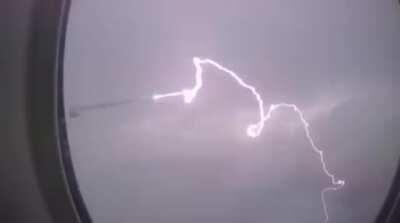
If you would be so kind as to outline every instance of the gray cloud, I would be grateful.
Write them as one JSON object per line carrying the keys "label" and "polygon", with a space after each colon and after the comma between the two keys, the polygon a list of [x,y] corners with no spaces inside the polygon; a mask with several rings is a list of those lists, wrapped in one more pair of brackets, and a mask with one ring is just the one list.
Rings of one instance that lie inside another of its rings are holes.
{"label": "gray cloud", "polygon": [[368,0],[304,1],[226,1],[151,0],[145,1],[73,1],[68,28],[65,61],[65,93],[67,110],[78,106],[110,104],[129,99],[135,103],[90,110],[68,120],[68,131],[75,169],[83,195],[95,223],[120,223],[143,222],[159,223],[216,222],[220,223],[265,222],[323,222],[323,212],[318,191],[329,184],[329,179],[323,174],[319,160],[307,141],[298,119],[291,110],[283,110],[274,116],[260,137],[251,140],[244,133],[247,124],[257,121],[257,106],[251,95],[221,73],[210,67],[205,68],[205,85],[192,105],[184,104],[181,98],[172,98],[155,104],[150,98],[152,94],[179,90],[194,83],[194,68],[191,61],[193,56],[209,57],[238,72],[247,82],[255,85],[267,104],[281,102],[295,103],[304,111],[306,119],[311,123],[311,132],[318,146],[325,151],[328,167],[339,177],[347,180],[346,188],[327,196],[331,223],[372,222],[379,210],[391,181],[400,153],[397,134],[400,130],[398,92],[400,65],[400,20],[399,7],[395,1]]}

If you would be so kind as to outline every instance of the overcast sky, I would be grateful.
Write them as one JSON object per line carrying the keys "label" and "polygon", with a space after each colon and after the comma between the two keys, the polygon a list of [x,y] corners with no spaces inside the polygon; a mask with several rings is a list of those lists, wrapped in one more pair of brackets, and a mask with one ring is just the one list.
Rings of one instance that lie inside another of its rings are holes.
{"label": "overcast sky", "polygon": [[[193,104],[184,104],[181,98],[169,98],[155,104],[151,99],[152,94],[174,91],[193,86],[195,69],[191,61],[194,56],[210,58],[237,72],[241,77],[258,89],[266,104],[282,102],[295,103],[303,110],[316,143],[325,152],[328,168],[340,179],[345,179],[347,184],[342,190],[327,194],[330,222],[335,223],[373,222],[385,197],[400,154],[400,103],[398,99],[400,75],[400,4],[394,0],[338,0],[332,1],[310,0],[255,0],[251,1],[207,0],[116,0],[72,1],[68,26],[64,66],[66,107],[67,112],[76,107],[95,107],[67,120],[70,143],[75,169],[86,204],[95,223],[213,223],[242,223],[277,222],[318,223],[324,220],[319,191],[329,185],[329,179],[322,171],[320,162],[307,140],[298,118],[291,110],[282,110],[275,114],[258,139],[251,139],[244,134],[247,124],[257,122],[257,105],[252,95],[241,88],[225,74],[210,66],[205,66],[204,85]],[[113,106],[101,106],[108,103]]]}

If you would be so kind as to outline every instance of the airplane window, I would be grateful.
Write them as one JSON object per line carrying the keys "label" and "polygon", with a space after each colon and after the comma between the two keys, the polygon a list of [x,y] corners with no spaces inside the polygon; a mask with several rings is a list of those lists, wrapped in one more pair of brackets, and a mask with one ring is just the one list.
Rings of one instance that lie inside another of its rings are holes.
{"label": "airplane window", "polygon": [[399,7],[396,1],[368,0],[305,1],[283,0],[230,1],[226,0],[142,0],[90,1],[72,1],[67,29],[64,68],[65,101],[68,135],[73,164],[81,192],[94,223],[202,223],[206,222],[231,223],[255,222],[340,223],[373,222],[380,210],[392,181],[399,157],[400,103],[397,99],[400,67],[400,20]]}

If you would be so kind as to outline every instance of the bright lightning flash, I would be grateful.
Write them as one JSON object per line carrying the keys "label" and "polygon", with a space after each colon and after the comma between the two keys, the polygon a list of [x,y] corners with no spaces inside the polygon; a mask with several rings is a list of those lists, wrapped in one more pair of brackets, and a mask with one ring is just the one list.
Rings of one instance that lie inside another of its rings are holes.
{"label": "bright lightning flash", "polygon": [[304,128],[308,140],[312,148],[319,157],[322,167],[323,172],[330,178],[331,186],[324,188],[321,192],[321,199],[325,217],[325,223],[327,223],[329,219],[327,204],[325,197],[325,193],[329,191],[335,191],[341,188],[345,185],[345,181],[336,179],[335,175],[328,170],[323,151],[317,147],[310,133],[309,124],[304,117],[303,112],[294,104],[285,103],[271,104],[265,113],[263,100],[254,86],[248,84],[233,71],[208,58],[202,59],[194,56],[193,61],[196,70],[195,75],[195,84],[192,88],[184,89],[180,91],[163,94],[157,94],[153,95],[153,100],[158,100],[169,97],[182,96],[185,103],[189,104],[193,102],[198,92],[203,87],[203,70],[202,65],[205,64],[211,65],[224,72],[234,79],[240,86],[249,90],[255,97],[258,103],[259,120],[257,123],[251,124],[247,127],[246,132],[248,136],[254,138],[260,135],[266,123],[270,119],[273,112],[281,108],[290,108],[297,114]]}

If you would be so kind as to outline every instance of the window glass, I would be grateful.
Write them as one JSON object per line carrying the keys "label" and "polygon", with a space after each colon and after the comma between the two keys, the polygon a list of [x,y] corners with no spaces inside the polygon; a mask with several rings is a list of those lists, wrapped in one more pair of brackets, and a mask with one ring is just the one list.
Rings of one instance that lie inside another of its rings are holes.
{"label": "window glass", "polygon": [[94,223],[194,223],[323,222],[340,223],[373,222],[382,205],[393,178],[399,156],[400,104],[397,98],[400,68],[400,8],[396,1],[368,0],[340,0],[330,1],[308,0],[257,0],[251,1],[205,0],[201,1],[183,0],[84,0],[72,2],[68,24],[64,67],[65,97],[68,134],[72,158],[80,189]]}

